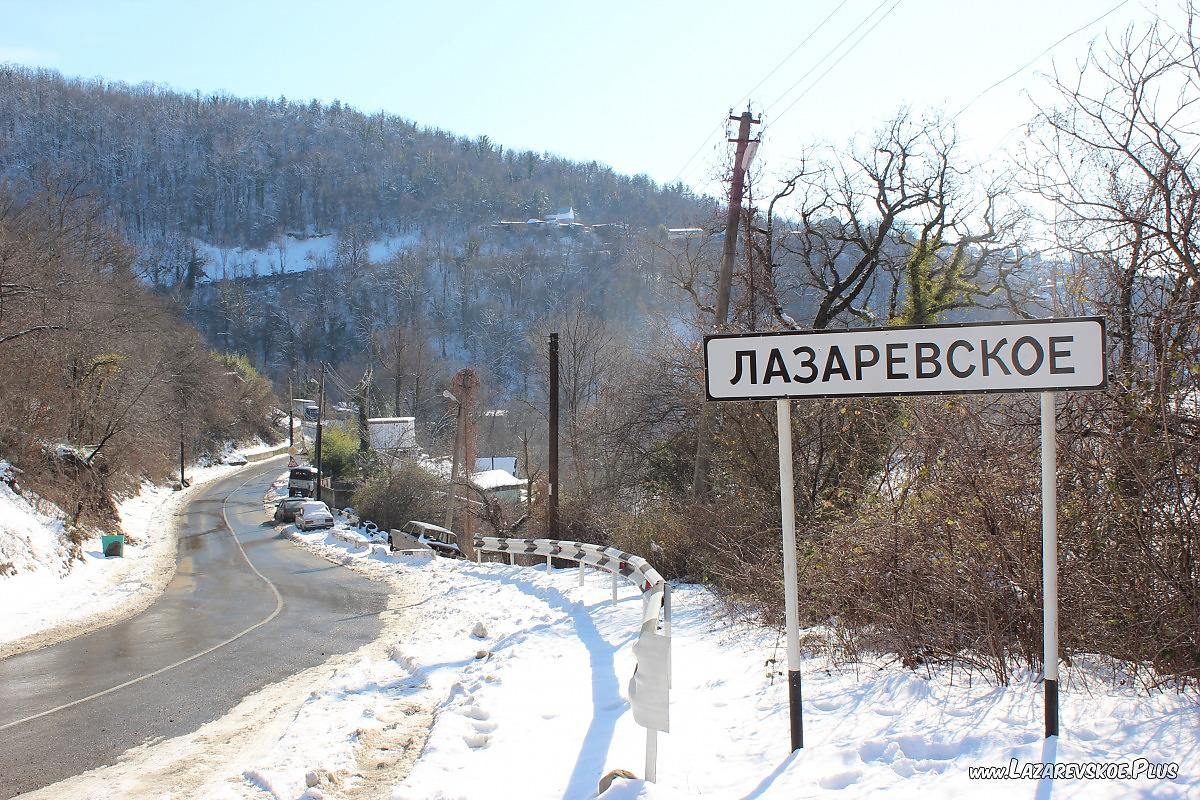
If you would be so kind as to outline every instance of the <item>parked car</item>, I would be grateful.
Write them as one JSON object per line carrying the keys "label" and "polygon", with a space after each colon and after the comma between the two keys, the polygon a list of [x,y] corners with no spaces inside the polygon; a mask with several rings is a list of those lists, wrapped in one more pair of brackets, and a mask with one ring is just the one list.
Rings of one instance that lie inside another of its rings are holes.
{"label": "parked car", "polygon": [[308,498],[302,497],[288,497],[278,501],[275,508],[273,517],[276,522],[294,522],[296,514],[304,503],[310,502]]}
{"label": "parked car", "polygon": [[324,502],[308,500],[301,504],[295,515],[295,524],[300,530],[307,531],[316,528],[331,528],[334,524],[334,518],[328,507]]}
{"label": "parked car", "polygon": [[224,457],[223,462],[228,465],[235,465],[240,466],[248,463],[244,455],[237,453],[233,453]]}
{"label": "parked car", "polygon": [[[413,537],[419,542],[428,546],[438,555],[454,558],[459,558],[463,556],[455,533],[442,527],[418,521],[411,521],[404,525],[401,531]],[[400,549],[392,540],[390,531],[388,537],[391,549]]]}

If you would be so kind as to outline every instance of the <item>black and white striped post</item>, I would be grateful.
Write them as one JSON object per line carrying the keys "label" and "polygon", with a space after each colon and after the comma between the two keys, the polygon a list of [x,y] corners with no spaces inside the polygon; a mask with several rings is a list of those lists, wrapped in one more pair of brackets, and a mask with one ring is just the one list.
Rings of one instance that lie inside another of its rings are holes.
{"label": "black and white striped post", "polygon": [[1055,392],[1041,392],[1041,457],[1043,625],[1044,702],[1045,734],[1047,738],[1059,735],[1058,674],[1059,649],[1058,644],[1058,617],[1057,490],[1056,425]]}
{"label": "black and white striped post", "polygon": [[791,399],[776,400],[780,486],[780,498],[785,595],[785,612],[786,646],[791,750],[795,751],[803,748],[803,723],[799,636],[794,487],[791,414]]}

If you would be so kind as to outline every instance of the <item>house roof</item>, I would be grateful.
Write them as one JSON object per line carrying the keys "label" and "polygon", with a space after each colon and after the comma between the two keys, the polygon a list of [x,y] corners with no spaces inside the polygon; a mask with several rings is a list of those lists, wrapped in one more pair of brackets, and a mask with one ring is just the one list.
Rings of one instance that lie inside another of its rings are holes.
{"label": "house roof", "polygon": [[471,482],[482,490],[513,488],[523,487],[527,485],[526,480],[516,478],[504,470],[496,469],[472,473]]}

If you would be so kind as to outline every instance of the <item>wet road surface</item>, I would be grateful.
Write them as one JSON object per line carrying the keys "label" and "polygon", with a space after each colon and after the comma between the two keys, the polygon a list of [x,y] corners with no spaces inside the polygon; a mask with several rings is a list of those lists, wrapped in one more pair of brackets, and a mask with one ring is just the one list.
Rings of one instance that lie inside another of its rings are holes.
{"label": "wet road surface", "polygon": [[203,487],[180,514],[178,571],[162,595],[141,614],[97,631],[37,650],[0,660],[0,798],[9,798],[117,760],[121,753],[148,740],[183,735],[220,716],[257,689],[370,642],[380,631],[379,613],[386,609],[387,591],[384,585],[321,559],[282,538],[263,512],[262,497],[284,464],[274,458]]}

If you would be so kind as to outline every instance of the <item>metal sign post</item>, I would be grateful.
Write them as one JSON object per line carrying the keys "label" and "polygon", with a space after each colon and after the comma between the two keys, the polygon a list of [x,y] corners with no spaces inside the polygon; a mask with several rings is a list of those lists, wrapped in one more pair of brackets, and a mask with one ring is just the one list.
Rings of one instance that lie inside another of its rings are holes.
{"label": "metal sign post", "polygon": [[1058,649],[1055,402],[1056,391],[1103,389],[1107,379],[1104,319],[1100,317],[813,331],[709,335],[704,338],[705,388],[708,401],[776,400],[777,408],[789,695],[792,749],[803,747],[790,402],[794,398],[1041,392],[1041,448],[1043,523],[1043,618],[1046,737],[1058,735]]}
{"label": "metal sign post", "polygon": [[803,727],[801,686],[795,530],[795,511],[790,400],[776,400],[780,481],[780,495],[785,593],[785,615],[791,750],[795,751],[803,748]]}
{"label": "metal sign post", "polygon": [[1054,392],[1041,392],[1041,480],[1042,502],[1042,545],[1044,696],[1045,737],[1058,736],[1058,596],[1057,521],[1056,420]]}

